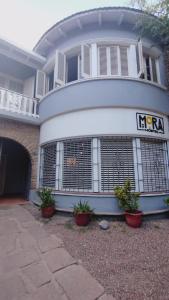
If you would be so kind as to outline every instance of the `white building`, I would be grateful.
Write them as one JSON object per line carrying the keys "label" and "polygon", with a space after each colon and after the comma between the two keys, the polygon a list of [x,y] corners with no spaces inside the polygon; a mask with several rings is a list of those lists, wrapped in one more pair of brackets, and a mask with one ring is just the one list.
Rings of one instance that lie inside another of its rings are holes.
{"label": "white building", "polygon": [[[51,187],[56,198],[58,209],[71,210],[74,203],[80,200],[87,200],[95,208],[95,212],[115,214],[120,213],[113,191],[115,186],[123,184],[128,177],[132,180],[133,190],[141,192],[140,206],[144,212],[164,211],[166,207],[163,201],[169,193],[168,152],[169,126],[168,122],[169,108],[169,97],[166,85],[166,74],[163,49],[153,40],[148,36],[140,38],[136,23],[143,13],[137,10],[126,8],[100,8],[79,13],[71,16],[57,23],[45,33],[34,48],[33,52],[26,51],[15,46],[4,40],[0,40],[0,114],[2,122],[0,126],[1,146],[1,171],[3,179],[1,183],[1,194],[10,193],[24,193],[29,191],[29,197],[32,201],[37,202],[36,189],[43,186]],[[28,151],[26,167],[24,164],[26,155],[19,159],[17,146],[13,144],[15,164],[4,162],[9,160],[12,140],[16,141],[23,145]],[[23,165],[20,169],[10,172],[19,165]],[[21,184],[20,178],[23,173],[25,180]],[[31,187],[29,187],[29,180],[32,169]],[[14,176],[19,179],[12,185]],[[37,152],[39,152],[39,158],[37,164]],[[9,121],[12,127],[10,132]]]}

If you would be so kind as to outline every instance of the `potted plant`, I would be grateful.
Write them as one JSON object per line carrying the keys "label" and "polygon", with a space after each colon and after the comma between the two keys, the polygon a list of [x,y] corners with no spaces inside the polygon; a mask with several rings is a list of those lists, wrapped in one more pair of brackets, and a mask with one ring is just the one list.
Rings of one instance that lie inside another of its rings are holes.
{"label": "potted plant", "polygon": [[164,198],[164,202],[169,208],[169,198],[168,196],[165,200]]}
{"label": "potted plant", "polygon": [[52,190],[48,188],[44,188],[38,192],[39,195],[41,199],[41,203],[40,207],[41,209],[42,217],[47,218],[49,218],[53,216],[55,212],[55,202],[52,195]]}
{"label": "potted plant", "polygon": [[140,227],[142,222],[142,213],[139,209],[138,211],[139,206],[138,202],[140,194],[141,193],[136,192],[132,192],[131,182],[128,178],[125,182],[123,187],[119,186],[118,185],[115,189],[115,196],[117,197],[119,205],[119,207],[125,211],[124,216],[125,214],[125,219],[127,224],[132,227]]}
{"label": "potted plant", "polygon": [[87,201],[82,202],[80,201],[75,205],[74,206],[73,212],[75,219],[75,221],[78,226],[84,226],[88,225],[91,220],[91,217],[93,213],[93,211]]}

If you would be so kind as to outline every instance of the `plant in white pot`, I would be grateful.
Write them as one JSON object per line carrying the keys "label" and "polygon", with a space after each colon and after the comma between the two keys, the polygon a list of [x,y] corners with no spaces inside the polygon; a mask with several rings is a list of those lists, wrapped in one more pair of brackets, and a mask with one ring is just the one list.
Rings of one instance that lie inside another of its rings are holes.
{"label": "plant in white pot", "polygon": [[140,227],[142,222],[142,211],[139,210],[139,199],[140,193],[132,191],[132,188],[130,179],[127,179],[124,184],[124,186],[117,186],[115,189],[115,195],[118,200],[119,206],[120,208],[124,210],[125,219],[127,224],[132,227]]}

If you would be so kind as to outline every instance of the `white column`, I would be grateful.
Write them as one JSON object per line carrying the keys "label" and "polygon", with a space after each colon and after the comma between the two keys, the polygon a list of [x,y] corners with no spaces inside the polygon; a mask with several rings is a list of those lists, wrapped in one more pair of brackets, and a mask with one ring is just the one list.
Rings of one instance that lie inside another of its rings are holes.
{"label": "white column", "polygon": [[63,142],[57,142],[56,157],[56,187],[55,185],[56,189],[57,190],[61,190],[62,184],[62,174],[63,158]]}
{"label": "white column", "polygon": [[92,152],[93,150],[92,157],[93,173],[93,177],[92,175],[93,181],[93,192],[98,192],[99,190],[99,167],[98,162],[99,164],[98,157],[98,140],[97,138],[93,138],[92,143]]}
{"label": "white column", "polygon": [[137,151],[136,138],[133,138],[132,143],[133,141],[133,151],[134,163],[134,167],[135,183],[135,191],[138,192],[139,190],[139,179],[138,168],[137,155]]}
{"label": "white column", "polygon": [[140,139],[138,138],[135,139],[136,143],[135,141],[136,145],[135,143],[136,147],[136,154],[137,164],[138,180],[138,184],[139,192],[143,192],[144,188],[143,187],[143,172],[142,167],[141,152],[141,146]]}
{"label": "white column", "polygon": [[97,77],[98,75],[98,67],[97,52],[97,45],[98,44],[94,43],[92,44],[91,45],[91,77]]}
{"label": "white column", "polygon": [[137,63],[136,50],[136,46],[134,45],[130,45],[130,47],[128,51],[128,62],[129,72],[129,76],[132,77],[136,78],[138,77],[137,74],[138,74],[137,69]]}

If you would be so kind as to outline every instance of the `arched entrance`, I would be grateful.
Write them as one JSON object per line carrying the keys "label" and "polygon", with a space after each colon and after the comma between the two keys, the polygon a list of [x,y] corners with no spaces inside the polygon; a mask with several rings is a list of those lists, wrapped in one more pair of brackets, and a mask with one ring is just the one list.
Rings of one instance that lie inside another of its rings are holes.
{"label": "arched entrance", "polygon": [[14,196],[27,198],[30,186],[31,172],[31,160],[28,152],[22,145],[15,141],[7,138],[0,138],[0,197],[8,196],[9,197]]}

